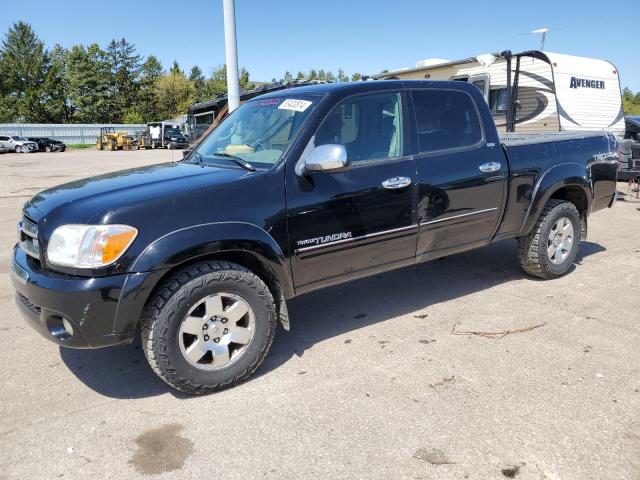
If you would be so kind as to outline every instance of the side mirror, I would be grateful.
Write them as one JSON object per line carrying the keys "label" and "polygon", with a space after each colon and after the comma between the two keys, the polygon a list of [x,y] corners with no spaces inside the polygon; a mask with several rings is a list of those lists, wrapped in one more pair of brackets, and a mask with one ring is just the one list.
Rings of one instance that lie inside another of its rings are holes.
{"label": "side mirror", "polygon": [[326,172],[337,171],[346,167],[348,163],[347,158],[347,153],[344,145],[338,144],[325,144],[314,148],[308,155],[305,161],[304,168],[306,173],[317,172]]}

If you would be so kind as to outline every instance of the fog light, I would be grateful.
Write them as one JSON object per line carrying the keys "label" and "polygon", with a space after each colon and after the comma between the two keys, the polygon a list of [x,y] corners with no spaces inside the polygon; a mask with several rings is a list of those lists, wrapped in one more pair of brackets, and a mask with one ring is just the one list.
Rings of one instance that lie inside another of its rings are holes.
{"label": "fog light", "polygon": [[51,335],[59,341],[65,341],[70,339],[73,335],[73,328],[71,323],[66,319],[58,315],[50,315],[47,320],[47,326],[49,331]]}
{"label": "fog light", "polygon": [[69,321],[65,318],[63,318],[63,326],[66,332],[69,336],[73,336],[73,328]]}

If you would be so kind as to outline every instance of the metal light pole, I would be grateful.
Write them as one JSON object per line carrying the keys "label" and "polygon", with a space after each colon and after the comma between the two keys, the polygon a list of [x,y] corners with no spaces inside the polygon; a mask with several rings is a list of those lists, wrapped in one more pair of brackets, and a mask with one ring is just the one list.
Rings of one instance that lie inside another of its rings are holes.
{"label": "metal light pole", "polygon": [[235,4],[234,0],[223,0],[224,23],[225,39],[225,49],[227,84],[228,108],[230,113],[236,109],[240,103],[240,92],[238,68],[236,31],[235,12]]}

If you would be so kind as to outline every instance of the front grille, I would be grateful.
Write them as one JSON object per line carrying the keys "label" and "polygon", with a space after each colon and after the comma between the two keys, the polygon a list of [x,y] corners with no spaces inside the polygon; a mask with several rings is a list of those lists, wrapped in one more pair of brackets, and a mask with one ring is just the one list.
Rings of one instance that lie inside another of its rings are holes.
{"label": "front grille", "polygon": [[37,223],[26,215],[24,215],[22,221],[18,223],[18,227],[19,245],[28,255],[39,260],[40,258],[40,248],[38,238],[38,230]]}
{"label": "front grille", "polygon": [[23,304],[30,310],[35,313],[39,315],[41,312],[41,307],[38,306],[32,303],[28,298],[21,294],[17,292],[16,293],[17,297],[20,301]]}

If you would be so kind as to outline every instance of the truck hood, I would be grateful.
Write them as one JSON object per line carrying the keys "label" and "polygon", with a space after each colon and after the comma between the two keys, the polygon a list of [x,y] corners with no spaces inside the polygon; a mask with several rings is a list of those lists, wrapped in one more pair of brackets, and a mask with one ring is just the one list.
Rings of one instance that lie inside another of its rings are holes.
{"label": "truck hood", "polygon": [[[137,199],[141,200],[156,197],[162,197],[177,191],[191,189],[205,184],[209,186],[225,183],[235,180],[249,173],[244,170],[181,162],[158,164],[115,172],[66,183],[39,193],[24,205],[24,213],[33,219],[38,221],[60,207],[86,201],[94,206],[98,203],[104,205],[104,210],[108,210],[123,202],[134,203]],[[93,211],[94,214],[105,213]]]}

